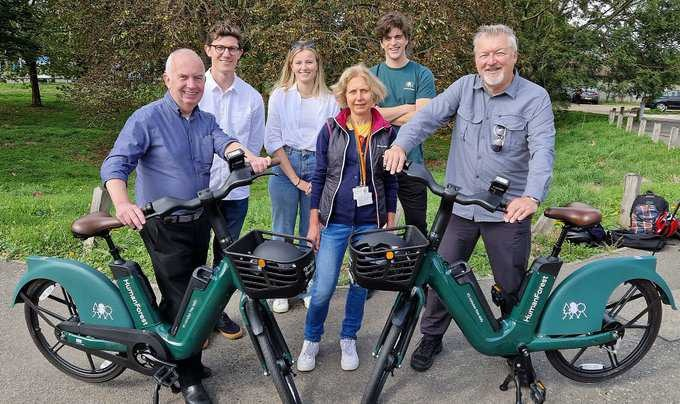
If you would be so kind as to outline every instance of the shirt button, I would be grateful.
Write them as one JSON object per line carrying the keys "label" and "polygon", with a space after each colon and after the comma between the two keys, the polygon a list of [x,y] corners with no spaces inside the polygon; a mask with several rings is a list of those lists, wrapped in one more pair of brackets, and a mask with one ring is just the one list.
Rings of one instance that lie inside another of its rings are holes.
{"label": "shirt button", "polygon": [[481,155],[478,155],[477,158],[479,160],[481,160]]}
{"label": "shirt button", "polygon": [[475,178],[479,179],[479,175],[476,175]]}

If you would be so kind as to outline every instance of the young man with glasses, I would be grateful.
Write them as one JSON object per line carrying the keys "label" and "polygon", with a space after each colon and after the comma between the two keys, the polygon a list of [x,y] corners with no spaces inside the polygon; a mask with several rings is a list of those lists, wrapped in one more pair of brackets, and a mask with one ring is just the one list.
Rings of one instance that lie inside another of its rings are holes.
{"label": "young man with glasses", "polygon": [[[501,313],[506,316],[514,305],[527,266],[531,244],[531,217],[547,194],[553,170],[555,129],[550,97],[544,88],[521,77],[514,68],[517,60],[517,40],[512,29],[504,25],[481,26],[473,40],[474,56],[477,72],[460,78],[403,126],[391,148],[384,153],[384,164],[391,172],[400,171],[406,158],[406,151],[411,150],[436,130],[455,117],[455,122],[446,171],[446,183],[456,184],[464,194],[473,194],[488,189],[490,182],[498,175],[508,178],[511,183],[505,197],[510,199],[506,213],[490,213],[479,207],[455,205],[438,253],[450,263],[469,259],[479,238],[484,242],[495,281],[500,287],[504,301],[501,305]],[[434,291],[430,289],[421,323],[422,339],[411,358],[411,366],[419,372],[431,368],[434,356],[442,350],[442,337],[451,321],[451,316]]]}
{"label": "young man with glasses", "polygon": [[[411,37],[411,26],[407,18],[399,12],[391,12],[382,16],[377,23],[375,30],[376,36],[380,41],[380,45],[384,52],[384,61],[370,69],[383,83],[387,87],[388,95],[379,105],[379,111],[393,126],[396,131],[411,119],[415,113],[426,105],[436,94],[433,74],[428,68],[409,59],[407,53]],[[423,234],[427,234],[426,214],[427,210],[427,190],[425,185],[402,175],[399,179],[398,197],[403,208],[406,224],[416,226]],[[409,160],[420,163],[424,162],[422,145],[418,145],[412,149],[408,155]]]}
{"label": "young man with glasses", "polygon": [[[205,92],[199,104],[201,109],[213,114],[223,131],[236,139],[255,155],[259,155],[264,139],[264,106],[262,96],[251,86],[236,75],[236,70],[240,58],[243,54],[243,40],[241,30],[227,22],[219,22],[211,28],[206,37],[205,51],[212,64],[206,73]],[[220,208],[227,223],[230,236],[235,240],[239,237],[248,209],[249,187],[241,187],[232,191],[221,203]],[[210,177],[210,188],[214,189],[223,186],[229,174],[229,168],[225,161],[214,156]],[[243,336],[242,328],[229,318],[225,311],[216,324],[216,330],[229,339],[237,339]],[[213,246],[213,265],[217,266],[224,256],[215,239]]]}

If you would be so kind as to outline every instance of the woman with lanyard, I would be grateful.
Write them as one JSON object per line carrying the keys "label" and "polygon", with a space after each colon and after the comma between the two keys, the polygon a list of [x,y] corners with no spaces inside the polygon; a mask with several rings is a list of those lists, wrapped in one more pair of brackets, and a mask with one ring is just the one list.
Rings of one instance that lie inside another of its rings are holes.
{"label": "woman with lanyard", "polygon": [[[385,86],[361,63],[346,69],[333,87],[334,94],[342,109],[335,117],[328,120],[319,133],[316,148],[316,170],[312,179],[312,191],[308,238],[316,250],[316,271],[311,292],[311,300],[306,317],[303,346],[297,362],[297,368],[301,371],[313,371],[331,298],[335,290],[344,255],[350,235],[355,231],[362,231],[384,226],[394,226],[397,197],[397,179],[381,168],[382,153],[389,147],[395,136],[390,125],[374,107],[385,95]],[[359,365],[356,344],[357,333],[361,326],[367,290],[352,283],[348,291],[340,335],[341,365],[342,370],[355,370]]]}
{"label": "woman with lanyard", "polygon": [[[305,237],[308,231],[310,205],[311,179],[316,165],[315,154],[317,134],[327,118],[335,116],[339,110],[336,100],[326,85],[322,60],[312,41],[298,41],[291,47],[285,59],[280,78],[269,99],[267,120],[264,143],[267,153],[280,158],[280,165],[272,170],[278,175],[270,177],[269,185],[272,207],[272,226],[275,233],[294,234],[296,221],[299,215],[299,235]],[[273,299],[272,310],[277,313],[283,313],[289,311],[289,303],[287,299]],[[305,299],[305,306],[309,305],[309,295]]]}

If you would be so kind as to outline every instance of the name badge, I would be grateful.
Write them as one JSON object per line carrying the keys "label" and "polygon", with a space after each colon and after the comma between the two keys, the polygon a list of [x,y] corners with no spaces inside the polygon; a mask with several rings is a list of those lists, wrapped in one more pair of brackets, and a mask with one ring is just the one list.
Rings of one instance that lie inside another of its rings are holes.
{"label": "name badge", "polygon": [[369,188],[366,186],[358,186],[353,188],[353,198],[356,202],[358,207],[369,205],[373,203],[372,195],[369,191]]}

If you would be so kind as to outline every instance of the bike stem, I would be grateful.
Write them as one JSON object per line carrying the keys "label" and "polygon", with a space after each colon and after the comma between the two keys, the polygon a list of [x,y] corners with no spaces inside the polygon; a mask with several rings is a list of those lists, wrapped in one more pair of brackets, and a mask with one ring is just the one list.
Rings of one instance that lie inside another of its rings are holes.
{"label": "bike stem", "polygon": [[441,242],[441,240],[450,220],[452,213],[455,197],[457,193],[451,184],[445,188],[444,194],[441,198],[439,208],[434,220],[429,234],[427,238],[429,239],[431,248],[433,251],[437,251]]}
{"label": "bike stem", "polygon": [[[198,192],[198,197],[208,216],[212,228],[215,234],[215,238],[218,242],[220,248],[226,256],[226,249],[233,241],[228,231],[225,220],[218,206],[218,202],[215,198],[213,193],[210,189],[206,189]],[[212,264],[216,265],[219,263],[214,263]]]}

